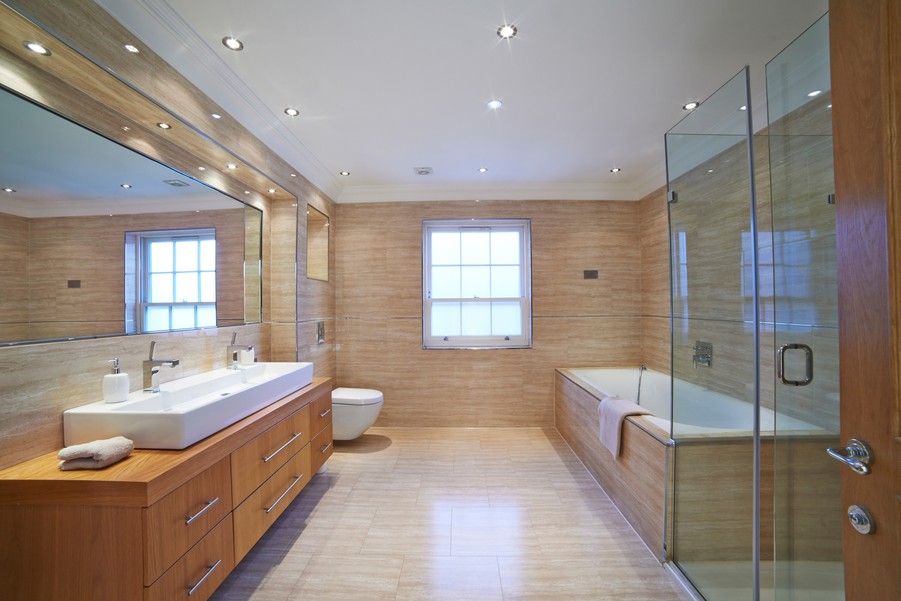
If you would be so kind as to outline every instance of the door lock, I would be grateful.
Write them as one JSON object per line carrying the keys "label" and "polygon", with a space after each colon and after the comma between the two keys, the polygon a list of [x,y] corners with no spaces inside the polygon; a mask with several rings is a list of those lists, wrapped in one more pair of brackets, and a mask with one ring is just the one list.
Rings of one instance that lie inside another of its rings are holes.
{"label": "door lock", "polygon": [[831,457],[847,465],[856,473],[862,475],[868,475],[872,469],[868,466],[873,462],[873,454],[869,446],[864,442],[858,439],[851,439],[845,448],[827,448],[826,452]]}
{"label": "door lock", "polygon": [[847,514],[852,527],[859,533],[866,535],[871,534],[875,531],[875,522],[871,514],[865,507],[857,505],[852,505],[848,507]]}

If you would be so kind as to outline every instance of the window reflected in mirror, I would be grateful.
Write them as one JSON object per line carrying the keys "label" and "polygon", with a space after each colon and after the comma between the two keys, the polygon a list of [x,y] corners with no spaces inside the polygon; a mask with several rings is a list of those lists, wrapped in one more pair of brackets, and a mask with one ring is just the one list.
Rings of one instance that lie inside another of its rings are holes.
{"label": "window reflected in mirror", "polygon": [[307,278],[324,281],[328,281],[329,277],[329,217],[308,204],[307,209]]}

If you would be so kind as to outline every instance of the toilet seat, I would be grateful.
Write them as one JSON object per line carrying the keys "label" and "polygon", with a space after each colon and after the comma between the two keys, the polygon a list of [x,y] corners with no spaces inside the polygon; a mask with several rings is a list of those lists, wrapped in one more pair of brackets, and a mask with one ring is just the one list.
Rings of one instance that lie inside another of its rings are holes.
{"label": "toilet seat", "polygon": [[384,399],[383,393],[377,390],[356,388],[349,388],[342,387],[332,390],[332,405],[371,405],[381,403]]}

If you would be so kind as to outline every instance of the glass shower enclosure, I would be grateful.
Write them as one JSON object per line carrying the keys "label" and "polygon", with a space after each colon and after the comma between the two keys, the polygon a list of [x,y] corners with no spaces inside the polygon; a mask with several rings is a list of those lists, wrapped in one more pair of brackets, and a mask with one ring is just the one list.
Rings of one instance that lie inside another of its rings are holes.
{"label": "glass shower enclosure", "polygon": [[825,448],[838,445],[839,414],[837,310],[828,37],[828,17],[823,17],[766,66],[768,126],[754,131],[750,118],[749,72],[746,67],[666,134],[671,260],[672,314],[673,441],[669,554],[672,561],[707,601],[760,600],[791,601],[843,599],[839,466],[827,457]]}

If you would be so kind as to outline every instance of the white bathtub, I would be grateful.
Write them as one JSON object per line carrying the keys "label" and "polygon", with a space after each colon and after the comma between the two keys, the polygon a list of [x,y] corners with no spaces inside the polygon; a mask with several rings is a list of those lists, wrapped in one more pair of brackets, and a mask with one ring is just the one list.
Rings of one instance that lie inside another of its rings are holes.
{"label": "white bathtub", "polygon": [[[676,421],[671,423],[671,379],[669,375],[647,369],[641,375],[641,389],[639,394],[639,367],[629,368],[582,368],[560,369],[562,373],[588,391],[600,400],[609,396],[616,396],[635,401],[654,415],[645,417],[676,440],[681,436],[719,434],[730,435],[751,433],[753,429],[753,404],[744,400],[706,389],[684,380],[676,380],[675,385],[678,398],[676,409]],[[823,432],[820,428],[794,418],[780,414],[778,418],[780,432],[788,431]],[[773,433],[776,416],[770,409],[761,408],[761,434]]]}

